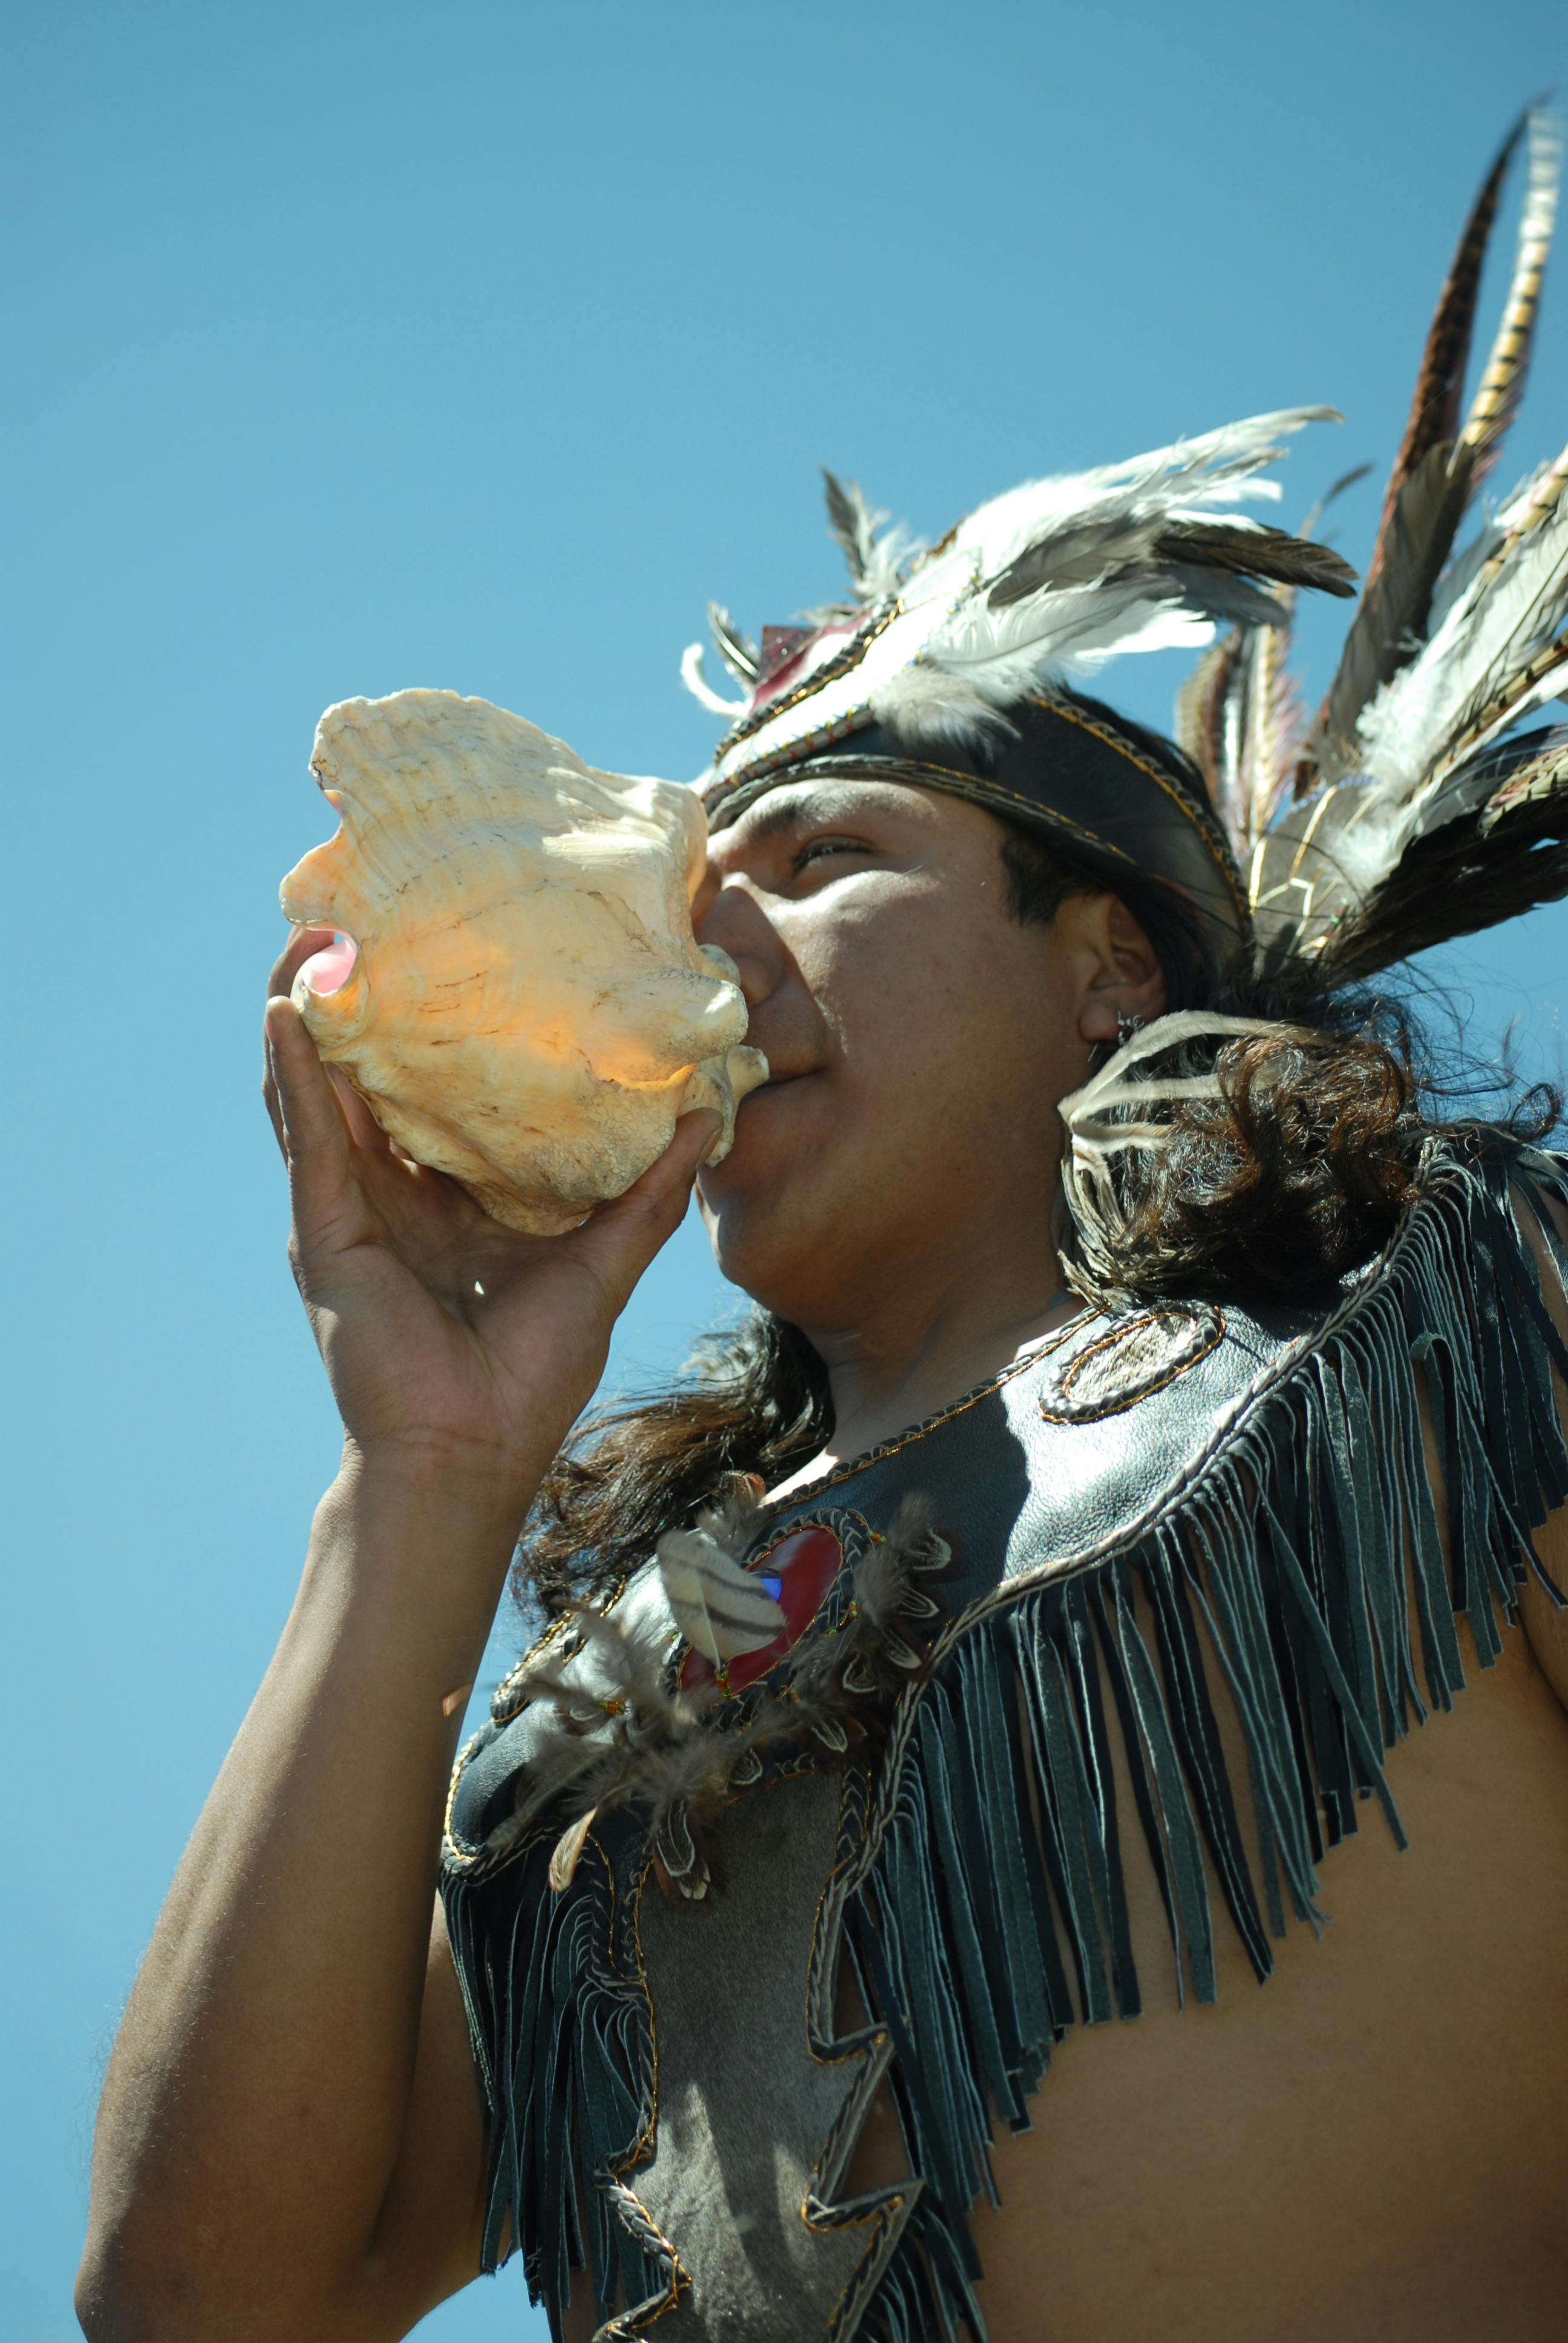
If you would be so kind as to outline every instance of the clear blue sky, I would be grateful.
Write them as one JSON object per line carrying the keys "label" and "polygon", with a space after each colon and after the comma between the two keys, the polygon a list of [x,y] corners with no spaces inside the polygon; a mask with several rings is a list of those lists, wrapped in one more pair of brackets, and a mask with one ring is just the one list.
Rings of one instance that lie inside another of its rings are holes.
{"label": "clear blue sky", "polygon": [[[1297,444],[1284,518],[1354,461],[1392,456],[1431,306],[1465,203],[1509,117],[1568,64],[1562,0],[1318,0],[1310,7],[794,0],[793,5],[354,0],[12,4],[4,28],[5,317],[9,1011],[5,1231],[12,1239],[4,1785],[13,1807],[0,2187],[0,2326],[19,2343],[65,2343],[97,2068],[180,1845],[271,1647],[335,1447],[328,1399],[283,1264],[284,1191],[256,1100],[258,987],[277,943],[276,879],[327,827],[305,766],[316,714],[334,699],[425,683],[492,697],[563,735],[596,763],[686,777],[701,766],[714,729],[675,680],[709,594],[757,627],[832,590],[815,467],[827,461],[925,532],[1029,474],[1103,461],[1262,407],[1327,399],[1350,419]],[[1525,1014],[1537,1062],[1554,1064],[1568,916],[1545,911],[1469,956],[1477,1042]],[[636,1300],[616,1372],[662,1370],[727,1300],[689,1226]],[[1568,266],[1558,266],[1515,469],[1568,436]],[[439,2338],[543,2335],[511,2275],[427,2322]],[[1173,673],[1153,661],[1108,679],[1132,711],[1163,721]],[[1344,506],[1344,549],[1363,557],[1377,501],[1369,488]],[[1331,635],[1310,639],[1320,685]]]}

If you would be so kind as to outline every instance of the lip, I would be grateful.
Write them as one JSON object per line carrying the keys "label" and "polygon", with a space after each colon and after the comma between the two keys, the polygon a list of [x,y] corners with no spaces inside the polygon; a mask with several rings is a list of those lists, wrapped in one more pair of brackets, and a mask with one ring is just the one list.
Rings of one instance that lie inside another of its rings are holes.
{"label": "lip", "polygon": [[796,1071],[771,1075],[768,1081],[749,1092],[739,1102],[737,1109],[738,1127],[741,1119],[749,1119],[750,1112],[759,1102],[778,1096],[811,1080],[820,1070],[816,1068],[806,1068]]}

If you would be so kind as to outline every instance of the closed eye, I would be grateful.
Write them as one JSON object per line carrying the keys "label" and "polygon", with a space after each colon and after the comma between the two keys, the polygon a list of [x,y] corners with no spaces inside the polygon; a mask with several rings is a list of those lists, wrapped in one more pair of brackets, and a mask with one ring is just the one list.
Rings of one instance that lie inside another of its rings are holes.
{"label": "closed eye", "polygon": [[850,837],[828,836],[812,839],[791,857],[791,874],[798,875],[809,866],[834,857],[869,852],[872,850],[867,841]]}

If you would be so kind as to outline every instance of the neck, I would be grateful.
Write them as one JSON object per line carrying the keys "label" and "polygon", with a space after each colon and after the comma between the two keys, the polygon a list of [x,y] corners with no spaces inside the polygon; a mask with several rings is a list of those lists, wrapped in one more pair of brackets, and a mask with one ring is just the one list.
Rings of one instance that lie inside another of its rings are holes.
{"label": "neck", "polygon": [[821,1453],[781,1486],[807,1482],[888,1440],[1002,1371],[1035,1339],[1069,1320],[1082,1306],[1063,1289],[1060,1262],[1048,1229],[1036,1224],[1028,1240],[1020,1240],[1017,1221],[999,1236],[989,1231],[980,1242],[920,1272],[913,1263],[851,1322],[802,1328],[827,1366],[836,1427]]}

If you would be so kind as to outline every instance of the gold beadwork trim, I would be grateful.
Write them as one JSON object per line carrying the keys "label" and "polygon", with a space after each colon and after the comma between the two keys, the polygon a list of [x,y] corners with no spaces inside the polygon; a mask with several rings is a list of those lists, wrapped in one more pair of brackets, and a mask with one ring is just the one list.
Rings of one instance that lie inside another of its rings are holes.
{"label": "gold beadwork trim", "polygon": [[[1195,1345],[1151,1382],[1141,1383],[1125,1394],[1073,1413],[1060,1413],[1048,1407],[1042,1396],[1036,1403],[1043,1421],[1066,1426],[1099,1422],[1124,1412],[1167,1388],[1219,1348],[1226,1334],[1224,1313],[1215,1309],[1211,1323]],[[1173,1304],[1113,1323],[1105,1333],[1079,1351],[1061,1372],[1058,1389],[1062,1399],[1070,1400],[1073,1380],[1089,1360],[1114,1347],[1142,1326],[1157,1324],[1178,1312],[1180,1305]]]}
{"label": "gold beadwork trim", "polygon": [[870,645],[902,611],[902,600],[894,600],[847,640],[842,649],[790,690],[739,721],[725,736],[713,755],[716,767],[746,739],[753,737],[775,719],[859,665]]}
{"label": "gold beadwork trim", "polygon": [[477,1864],[484,1849],[477,1847],[471,1850],[457,1844],[453,1835],[453,1818],[457,1796],[464,1771],[481,1737],[482,1728],[464,1744],[454,1763],[448,1785],[443,1815],[442,1840],[444,1853],[449,1862],[467,1866]]}
{"label": "gold beadwork trim", "polygon": [[1203,817],[1201,811],[1153,761],[1142,756],[1133,745],[1111,729],[1053,698],[1030,694],[1032,704],[1098,739],[1153,780],[1201,838],[1213,858],[1244,925],[1250,921],[1250,906],[1240,877]]}

